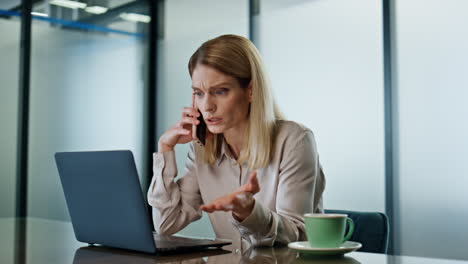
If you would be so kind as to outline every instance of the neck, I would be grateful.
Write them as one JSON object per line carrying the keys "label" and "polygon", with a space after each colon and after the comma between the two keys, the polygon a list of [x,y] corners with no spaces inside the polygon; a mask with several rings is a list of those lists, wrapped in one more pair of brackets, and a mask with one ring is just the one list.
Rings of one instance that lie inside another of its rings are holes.
{"label": "neck", "polygon": [[235,157],[233,157],[237,160],[243,148],[245,143],[245,139],[246,131],[248,124],[246,121],[245,123],[240,126],[226,130],[223,134],[224,138],[229,146],[231,151]]}

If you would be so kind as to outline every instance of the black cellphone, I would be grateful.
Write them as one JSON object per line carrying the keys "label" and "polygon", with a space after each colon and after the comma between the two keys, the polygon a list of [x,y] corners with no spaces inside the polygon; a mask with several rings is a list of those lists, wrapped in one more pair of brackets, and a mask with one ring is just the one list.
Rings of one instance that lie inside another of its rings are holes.
{"label": "black cellphone", "polygon": [[198,111],[200,115],[197,119],[198,119],[200,123],[198,125],[194,125],[193,128],[193,132],[194,130],[193,136],[197,141],[200,145],[204,146],[206,143],[207,126],[202,115],[200,111],[198,109]]}

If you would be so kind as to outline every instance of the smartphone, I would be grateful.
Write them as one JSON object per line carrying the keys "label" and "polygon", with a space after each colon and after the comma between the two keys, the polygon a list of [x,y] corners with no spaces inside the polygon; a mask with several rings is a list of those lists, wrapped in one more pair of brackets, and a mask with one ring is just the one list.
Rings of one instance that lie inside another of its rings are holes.
{"label": "smartphone", "polygon": [[200,115],[197,119],[199,120],[199,124],[197,125],[193,125],[192,130],[192,136],[201,146],[205,146],[206,142],[207,125],[206,124],[202,115],[200,111],[198,109],[198,111]]}

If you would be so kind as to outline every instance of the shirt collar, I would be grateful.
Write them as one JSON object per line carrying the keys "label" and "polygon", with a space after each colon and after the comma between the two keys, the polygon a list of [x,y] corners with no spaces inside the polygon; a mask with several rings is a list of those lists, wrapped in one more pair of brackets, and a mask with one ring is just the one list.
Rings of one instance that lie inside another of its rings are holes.
{"label": "shirt collar", "polygon": [[218,166],[222,162],[224,158],[227,158],[235,161],[227,143],[224,138],[225,137],[222,137],[222,141],[220,153],[220,158],[218,160]]}

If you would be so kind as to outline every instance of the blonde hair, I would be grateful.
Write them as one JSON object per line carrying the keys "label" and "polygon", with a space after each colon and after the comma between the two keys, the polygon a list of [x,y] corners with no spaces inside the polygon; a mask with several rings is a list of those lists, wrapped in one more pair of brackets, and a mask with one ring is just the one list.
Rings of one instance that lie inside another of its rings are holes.
{"label": "blonde hair", "polygon": [[[190,58],[188,65],[190,77],[198,64],[206,65],[214,68],[223,73],[233,77],[238,80],[242,88],[246,89],[251,83],[252,93],[252,99],[250,107],[248,128],[246,134],[246,144],[242,150],[238,159],[239,164],[246,162],[249,168],[254,169],[266,167],[270,161],[276,129],[277,121],[283,119],[282,115],[274,100],[272,92],[268,84],[261,57],[257,49],[251,41],[244,37],[235,35],[223,35],[205,42],[201,45]],[[213,164],[219,156],[223,140],[223,135],[219,134],[207,139],[204,147],[200,147],[195,144],[195,149],[196,155],[200,155],[206,163]]]}

